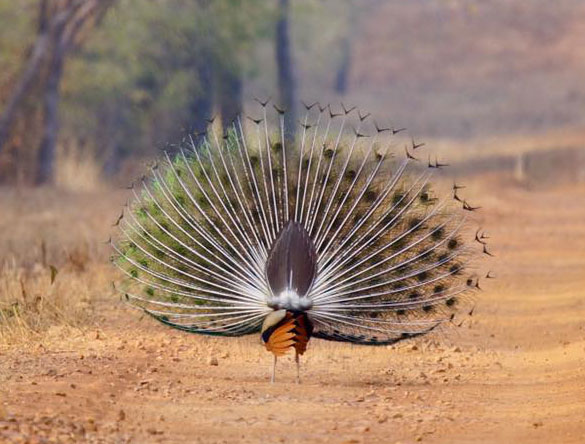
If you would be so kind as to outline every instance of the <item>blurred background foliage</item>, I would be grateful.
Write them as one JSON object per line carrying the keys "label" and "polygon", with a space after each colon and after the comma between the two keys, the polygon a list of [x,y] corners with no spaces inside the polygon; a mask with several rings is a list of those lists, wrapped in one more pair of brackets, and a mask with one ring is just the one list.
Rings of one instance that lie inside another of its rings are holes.
{"label": "blurred background foliage", "polygon": [[[187,0],[0,0],[0,184],[66,184],[77,176],[83,179],[73,187],[91,187],[105,179],[127,182],[141,172],[141,159],[150,158],[166,145],[205,128],[207,119],[215,115],[224,126],[254,102],[254,97],[270,97],[291,107],[302,99],[356,103],[393,124],[406,125],[420,136],[456,140],[492,137],[503,134],[523,134],[584,126],[585,87],[580,79],[585,75],[583,18],[585,7],[579,0],[512,2],[505,0],[410,0]],[[63,29],[55,25],[60,12],[74,11]],[[33,63],[42,38],[48,38],[37,64]],[[23,81],[31,67],[35,68],[29,82]]]}
{"label": "blurred background foliage", "polygon": [[[267,26],[275,12],[260,0],[241,2],[232,0],[210,1],[167,1],[145,2],[137,0],[126,0],[123,7],[114,8],[84,50],[73,60],[64,82],[64,108],[68,111],[64,116],[74,134],[81,134],[89,140],[100,140],[99,150],[110,155],[125,157],[133,153],[151,154],[153,148],[177,139],[187,130],[202,130],[225,95],[234,91],[223,91],[220,79],[225,80],[226,88],[255,73],[254,41],[268,37],[271,29]],[[237,112],[241,101],[241,92],[236,91],[232,111],[225,108],[225,112]]]}

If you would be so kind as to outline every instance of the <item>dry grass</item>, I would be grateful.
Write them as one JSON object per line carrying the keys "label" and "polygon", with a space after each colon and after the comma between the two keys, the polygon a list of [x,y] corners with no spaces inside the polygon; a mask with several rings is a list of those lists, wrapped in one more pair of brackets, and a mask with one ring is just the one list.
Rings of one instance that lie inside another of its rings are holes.
{"label": "dry grass", "polygon": [[40,263],[31,268],[19,267],[14,263],[4,265],[0,270],[0,347],[41,339],[54,326],[83,330],[96,324],[96,306],[103,295],[110,296],[112,292],[108,290],[108,283],[112,277],[112,271],[102,266],[85,264],[81,268],[79,263],[68,262],[64,267],[58,270],[52,266],[43,267]]}
{"label": "dry grass", "polygon": [[97,160],[93,150],[90,150],[76,144],[67,144],[59,147],[56,163],[55,183],[58,188],[80,192],[96,191],[103,188],[103,182],[101,174],[103,170],[103,165]]}
{"label": "dry grass", "polygon": [[112,223],[123,199],[118,191],[74,193],[44,189],[0,189],[0,297],[0,346],[22,344],[43,339],[44,335],[54,327],[82,329],[96,325],[96,304],[113,297],[111,282],[116,276],[107,261],[109,250],[103,243],[112,229]]}

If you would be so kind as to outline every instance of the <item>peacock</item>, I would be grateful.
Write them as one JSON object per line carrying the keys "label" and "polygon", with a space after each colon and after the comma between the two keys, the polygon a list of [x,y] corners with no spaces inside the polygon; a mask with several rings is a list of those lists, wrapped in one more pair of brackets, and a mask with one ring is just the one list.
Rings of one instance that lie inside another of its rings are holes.
{"label": "peacock", "polygon": [[453,320],[456,312],[469,304],[480,289],[477,261],[482,252],[489,255],[485,233],[475,232],[476,247],[468,220],[477,208],[461,197],[461,185],[454,184],[451,191],[439,192],[430,182],[447,164],[423,155],[425,145],[407,137],[405,128],[383,127],[354,107],[309,104],[293,135],[285,126],[286,110],[260,100],[256,115],[239,116],[226,128],[190,135],[152,167],[149,175],[131,186],[133,197],[116,223],[119,232],[111,244],[114,251],[112,261],[126,277],[118,288],[130,304],[170,327],[193,333],[232,337],[259,333],[266,350],[273,354],[271,382],[275,380],[277,358],[294,349],[298,383],[300,379],[299,358],[305,353],[311,338],[374,346],[388,345],[426,334]]}

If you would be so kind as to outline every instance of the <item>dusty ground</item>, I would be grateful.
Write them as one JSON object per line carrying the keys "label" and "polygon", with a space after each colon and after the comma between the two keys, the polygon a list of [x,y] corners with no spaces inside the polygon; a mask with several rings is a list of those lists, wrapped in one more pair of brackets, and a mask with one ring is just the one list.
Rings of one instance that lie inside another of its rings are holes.
{"label": "dusty ground", "polygon": [[[449,328],[429,338],[388,348],[363,348],[313,341],[303,363],[303,385],[294,384],[294,364],[290,357],[280,364],[276,385],[268,382],[271,358],[254,337],[233,340],[198,337],[167,329],[123,306],[111,292],[106,279],[98,279],[93,287],[95,315],[89,327],[54,326],[36,339],[0,348],[0,442],[98,442],[102,443],[199,442],[381,442],[503,442],[582,443],[585,434],[585,186],[530,192],[496,176],[474,180],[466,192],[481,196],[483,225],[488,228],[497,257],[492,268],[498,279],[484,282],[485,289],[472,317],[463,317],[463,326]],[[110,270],[98,261],[88,269],[97,276],[109,276]]]}

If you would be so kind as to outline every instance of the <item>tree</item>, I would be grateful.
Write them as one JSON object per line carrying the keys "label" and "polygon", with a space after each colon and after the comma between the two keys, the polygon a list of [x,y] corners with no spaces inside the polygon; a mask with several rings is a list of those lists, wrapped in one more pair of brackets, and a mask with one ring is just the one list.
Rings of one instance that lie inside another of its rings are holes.
{"label": "tree", "polygon": [[351,65],[351,42],[352,36],[348,33],[343,36],[341,43],[341,59],[336,73],[334,89],[337,94],[343,95],[348,91],[349,76]]}
{"label": "tree", "polygon": [[289,31],[289,17],[290,13],[289,0],[279,0],[279,11],[276,28],[276,53],[278,84],[280,105],[286,109],[285,120],[285,133],[288,138],[293,138],[296,130],[297,101],[296,94],[296,80],[294,76]]}
{"label": "tree", "polygon": [[222,128],[226,131],[231,125],[235,118],[242,114],[243,106],[243,79],[240,71],[236,69],[223,69],[219,74],[218,78],[219,84],[219,102],[222,124]]}
{"label": "tree", "polygon": [[18,110],[22,104],[27,94],[33,86],[34,81],[38,78],[41,66],[50,48],[50,30],[51,26],[59,26],[65,20],[67,20],[67,15],[63,14],[59,14],[53,18],[52,23],[49,23],[48,17],[49,11],[49,2],[46,0],[42,0],[39,7],[40,11],[38,24],[37,37],[29,56],[25,64],[22,74],[14,87],[10,96],[0,117],[0,152],[1,152],[8,138]]}
{"label": "tree", "polygon": [[17,112],[36,83],[41,85],[40,92],[43,108],[43,126],[37,165],[36,182],[40,184],[52,182],[57,138],[59,128],[58,111],[60,95],[60,86],[66,57],[74,47],[78,46],[81,40],[80,36],[89,23],[96,23],[115,0],[40,0],[37,36],[23,70],[0,118],[0,150],[1,152],[10,134]]}
{"label": "tree", "polygon": [[[54,174],[55,146],[67,143],[71,151],[80,150],[92,154],[107,174],[114,174],[126,157],[152,156],[156,148],[167,147],[187,132],[193,135],[205,129],[209,118],[219,111],[224,128],[242,111],[245,84],[251,78],[268,70],[256,60],[258,42],[265,40],[267,50],[273,46],[275,5],[261,0],[159,0],[155,2],[128,0],[117,2],[115,14],[107,14],[98,26],[93,26],[101,18],[95,13],[81,23],[80,31],[68,33],[74,19],[67,20],[66,29],[59,31],[54,24],[56,14],[67,6],[105,4],[98,0],[44,0],[49,7],[45,15],[40,13],[41,0],[18,0],[28,4],[19,10],[45,17],[47,42],[43,48],[40,29],[28,22],[18,27],[20,41],[33,34],[27,43],[31,50],[25,54],[19,76],[9,70],[0,72],[2,104],[8,104],[20,83],[24,92],[17,97],[14,116],[4,105],[1,111],[12,119],[8,129],[0,166],[6,177],[15,178],[13,170],[23,168],[28,182],[46,183]],[[23,45],[15,45],[17,39],[0,26],[0,38],[10,37],[11,45],[0,45],[0,61],[5,63],[7,54],[24,54]],[[0,0],[0,12],[12,12],[11,0]],[[34,47],[43,49],[37,66],[31,59]],[[30,88],[23,79],[26,66],[31,68]],[[270,51],[266,58],[274,59]]]}
{"label": "tree", "polygon": [[[46,83],[44,101],[44,127],[39,152],[39,157],[36,181],[39,184],[49,183],[53,180],[56,145],[59,128],[59,122],[58,109],[60,97],[60,88],[66,56],[79,42],[78,38],[79,34],[88,23],[98,21],[113,2],[113,0],[82,0],[76,1],[70,0],[65,3],[62,12],[67,14],[68,19],[54,25],[52,34],[53,46]],[[47,3],[48,0],[43,0],[42,4]]]}
{"label": "tree", "polygon": [[[216,112],[224,127],[230,124],[235,116],[242,112],[244,81],[253,76],[258,68],[255,58],[255,50],[259,40],[274,34],[273,10],[269,10],[263,0],[225,0],[203,1],[162,0],[153,3],[140,0],[127,0],[116,8],[116,14],[108,16],[95,39],[76,57],[74,69],[69,71],[68,83],[70,87],[65,97],[68,109],[74,108],[76,112],[69,115],[69,120],[81,129],[93,131],[97,152],[106,151],[97,135],[99,131],[116,131],[115,138],[121,150],[119,161],[130,155],[151,155],[155,147],[168,147],[167,142],[172,142],[187,134],[195,135],[206,129],[208,119]],[[124,116],[124,126],[120,128],[88,128],[97,122],[110,120],[97,118],[95,102],[110,104],[103,110],[115,108]]]}

